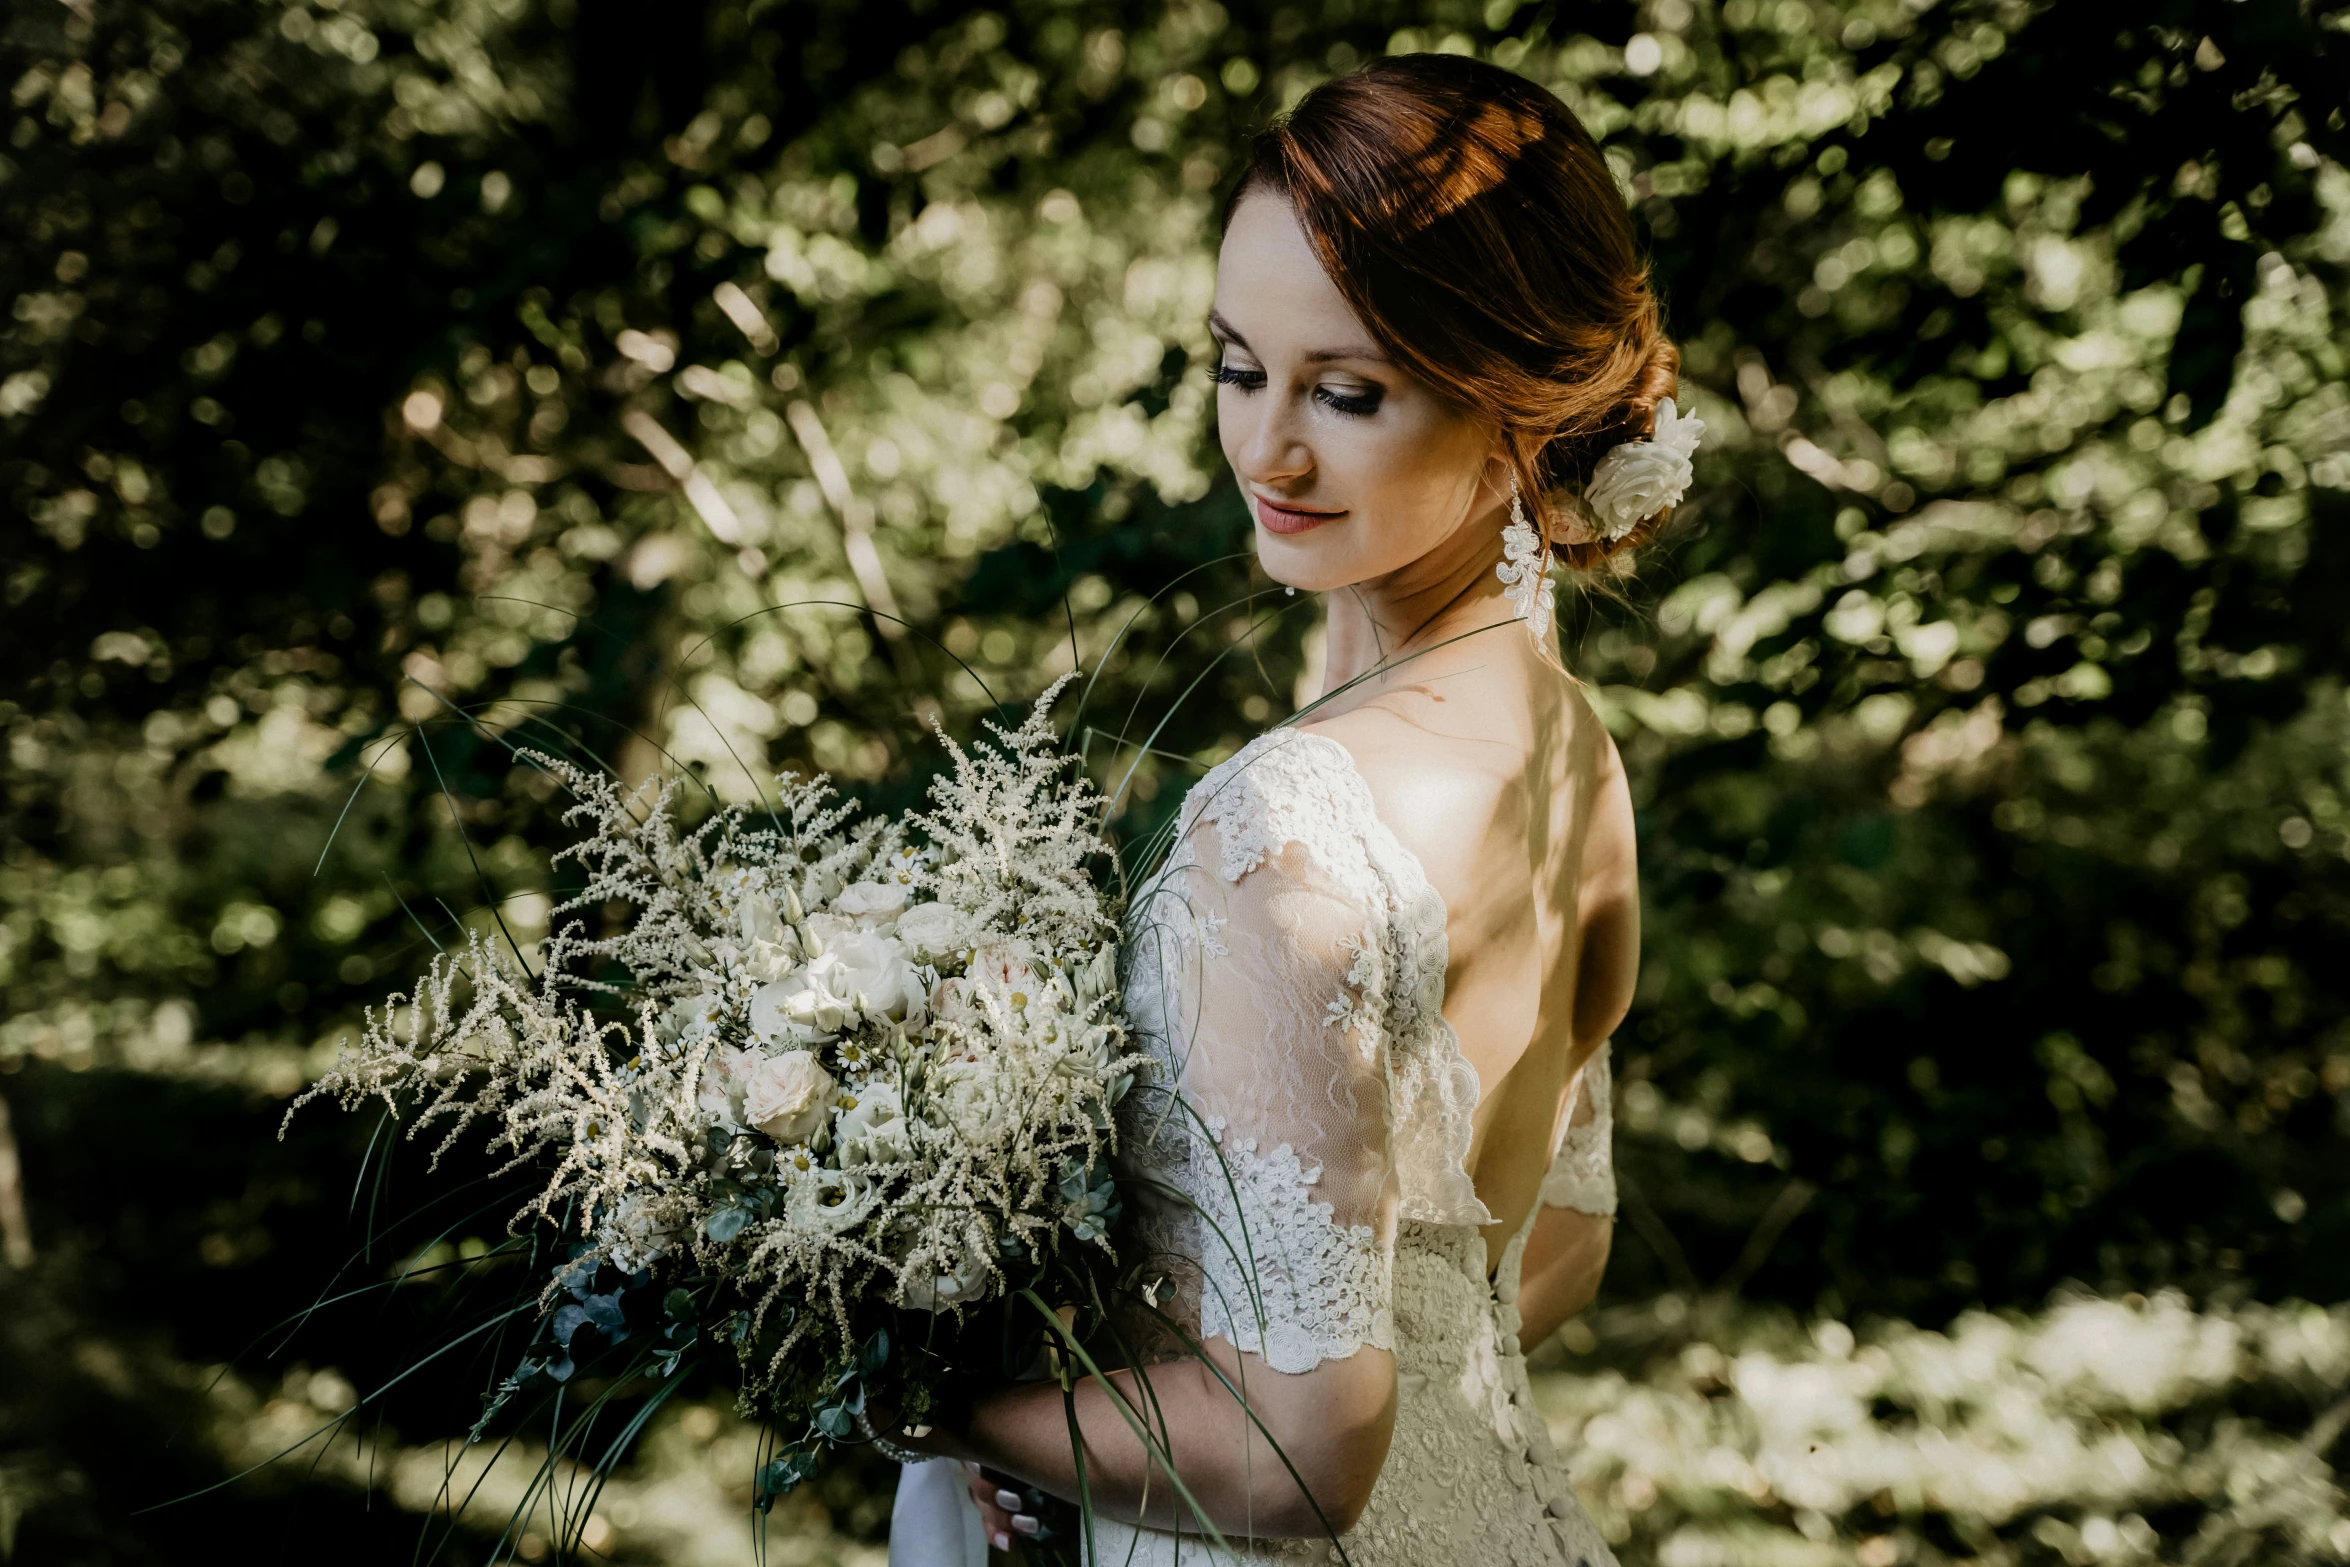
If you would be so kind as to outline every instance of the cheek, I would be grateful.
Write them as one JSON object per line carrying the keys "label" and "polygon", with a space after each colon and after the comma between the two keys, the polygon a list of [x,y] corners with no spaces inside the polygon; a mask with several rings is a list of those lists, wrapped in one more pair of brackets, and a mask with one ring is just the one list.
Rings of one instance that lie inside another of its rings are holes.
{"label": "cheek", "polygon": [[1247,438],[1245,425],[1247,404],[1229,386],[1217,385],[1215,395],[1215,405],[1219,443],[1227,462],[1235,462]]}
{"label": "cheek", "polygon": [[1383,533],[1398,542],[1430,543],[1457,528],[1470,508],[1483,462],[1474,440],[1449,426],[1408,428],[1392,431],[1387,439],[1362,443],[1363,492],[1373,500]]}

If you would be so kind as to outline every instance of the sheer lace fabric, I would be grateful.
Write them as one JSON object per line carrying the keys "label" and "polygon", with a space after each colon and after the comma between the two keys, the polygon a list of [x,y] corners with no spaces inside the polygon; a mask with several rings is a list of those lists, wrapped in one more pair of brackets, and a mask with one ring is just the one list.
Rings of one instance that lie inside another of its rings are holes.
{"label": "sheer lace fabric", "polygon": [[1561,1134],[1552,1165],[1543,1182],[1540,1199],[1545,1206],[1574,1209],[1598,1217],[1613,1217],[1618,1208],[1618,1193],[1612,1157],[1612,1042],[1603,1044],[1582,1071],[1578,1103]]}
{"label": "sheer lace fabric", "polygon": [[[1146,1216],[1146,1233],[1160,1255],[1189,1260],[1174,1311],[1284,1372],[1299,1373],[1370,1344],[1396,1354],[1400,1408],[1393,1442],[1366,1513],[1343,1539],[1346,1559],[1366,1567],[1460,1563],[1612,1565],[1613,1557],[1580,1508],[1530,1395],[1517,1339],[1516,1292],[1526,1224],[1488,1281],[1481,1227],[1492,1221],[1465,1170],[1479,1085],[1441,1012],[1447,955],[1444,901],[1378,815],[1346,749],[1327,738],[1275,730],[1209,774],[1185,802],[1177,851],[1137,899],[1128,936],[1130,1016],[1181,1092],[1133,1096],[1127,1150],[1138,1171],[1179,1193]],[[1211,1555],[1197,1536],[1096,1524],[1102,1562],[1201,1562]],[[1338,1559],[1329,1540],[1236,1541],[1241,1559]]]}

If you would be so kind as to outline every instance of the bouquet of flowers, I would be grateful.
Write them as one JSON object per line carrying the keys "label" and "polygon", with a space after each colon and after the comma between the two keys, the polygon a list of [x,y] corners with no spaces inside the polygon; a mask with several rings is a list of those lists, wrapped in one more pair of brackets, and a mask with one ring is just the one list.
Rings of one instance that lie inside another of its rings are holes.
{"label": "bouquet of flowers", "polygon": [[676,819],[674,783],[635,792],[549,757],[531,758],[571,789],[584,835],[556,856],[584,870],[585,886],[559,907],[537,971],[478,934],[381,1009],[311,1093],[355,1108],[374,1098],[444,1133],[435,1160],[474,1125],[536,1188],[513,1229],[565,1239],[531,1286],[532,1349],[488,1398],[482,1424],[516,1394],[564,1385],[588,1359],[621,1355],[629,1373],[673,1378],[683,1358],[714,1347],[730,1353],[745,1408],[766,1418],[777,1446],[758,1483],[765,1500],[807,1475],[825,1448],[918,1423],[957,1374],[1001,1375],[1012,1322],[1028,1323],[1028,1344],[1106,1290],[1121,1189],[1110,1173],[1115,1109],[1147,1059],[1129,1046],[1116,995],[1118,925],[1098,796],[1057,744],[1046,718],[1057,684],[1021,724],[967,750],[947,740],[952,762],[922,810],[878,820],[837,799],[823,778],[784,781],[772,812],[725,809],[689,831]]}

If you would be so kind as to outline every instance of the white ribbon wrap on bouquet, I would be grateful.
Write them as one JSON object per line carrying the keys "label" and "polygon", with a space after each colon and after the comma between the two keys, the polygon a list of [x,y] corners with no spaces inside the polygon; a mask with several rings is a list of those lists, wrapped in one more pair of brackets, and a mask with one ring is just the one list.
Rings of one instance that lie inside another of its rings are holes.
{"label": "white ribbon wrap on bouquet", "polygon": [[942,1458],[902,1466],[889,1532],[889,1567],[986,1567],[988,1548],[981,1513],[967,1486],[967,1472],[960,1462]]}

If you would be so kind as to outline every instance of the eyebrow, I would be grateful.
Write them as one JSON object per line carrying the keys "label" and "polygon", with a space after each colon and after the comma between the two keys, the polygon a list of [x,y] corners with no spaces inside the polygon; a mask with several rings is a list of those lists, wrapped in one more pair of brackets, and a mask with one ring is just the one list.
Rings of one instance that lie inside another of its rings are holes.
{"label": "eyebrow", "polygon": [[[1305,362],[1314,364],[1351,360],[1391,363],[1389,356],[1376,347],[1358,346],[1336,349],[1317,350],[1304,355]],[[1245,338],[1220,312],[1211,311],[1207,320],[1212,330],[1245,350],[1254,351]]]}

